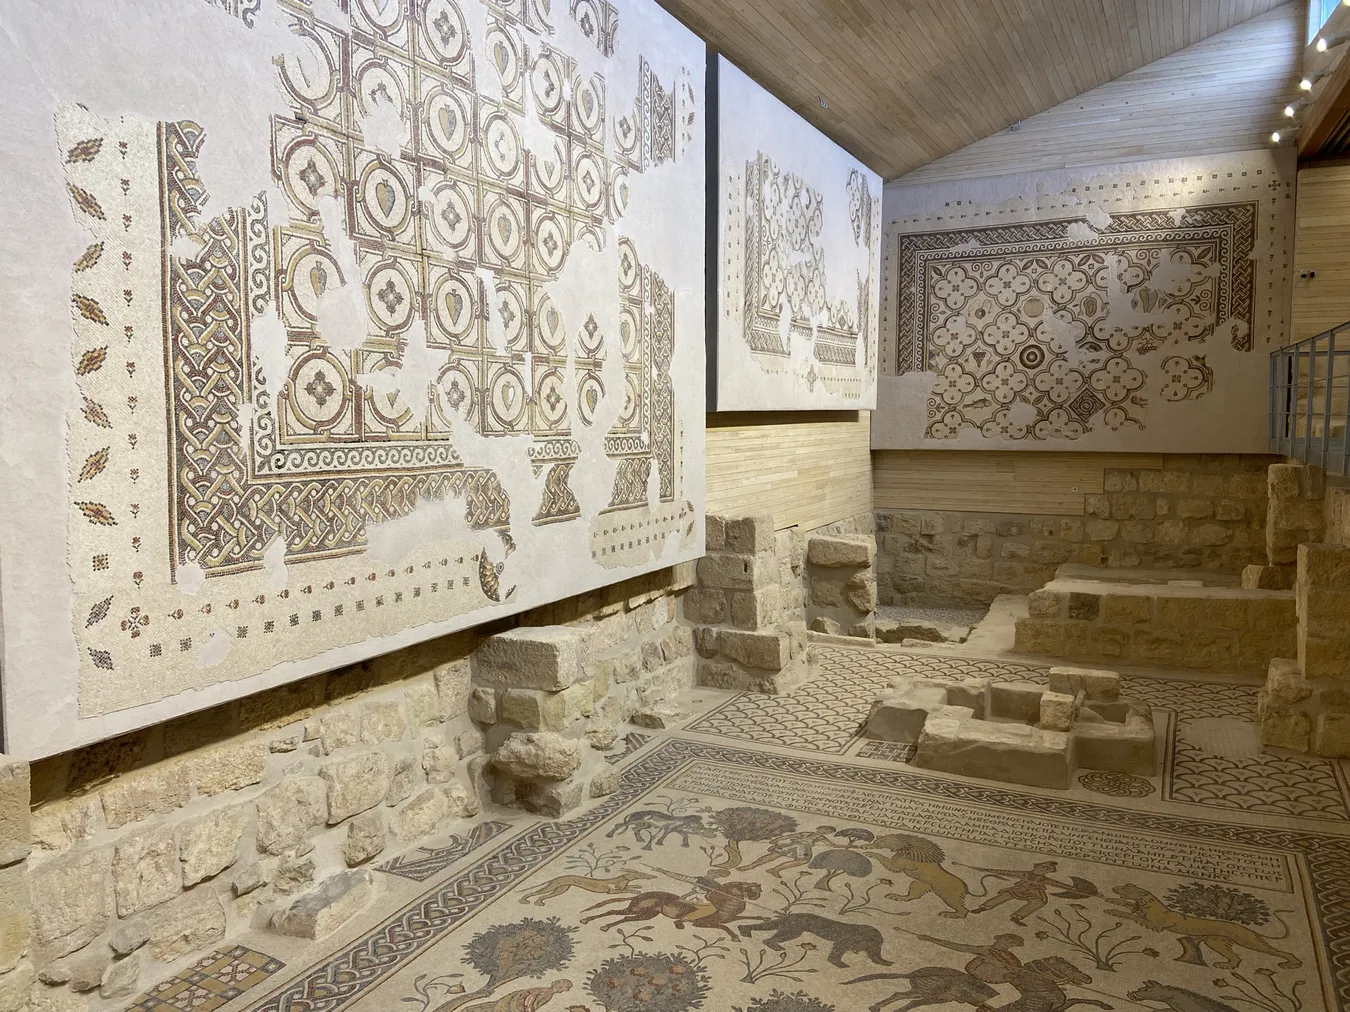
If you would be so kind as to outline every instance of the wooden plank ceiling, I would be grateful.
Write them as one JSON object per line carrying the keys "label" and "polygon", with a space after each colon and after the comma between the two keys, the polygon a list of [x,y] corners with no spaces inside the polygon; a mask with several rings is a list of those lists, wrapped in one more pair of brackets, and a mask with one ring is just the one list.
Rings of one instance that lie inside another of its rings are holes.
{"label": "wooden plank ceiling", "polygon": [[1282,0],[772,0],[658,0],[666,8],[789,105],[888,180],[1171,53],[1281,5]]}

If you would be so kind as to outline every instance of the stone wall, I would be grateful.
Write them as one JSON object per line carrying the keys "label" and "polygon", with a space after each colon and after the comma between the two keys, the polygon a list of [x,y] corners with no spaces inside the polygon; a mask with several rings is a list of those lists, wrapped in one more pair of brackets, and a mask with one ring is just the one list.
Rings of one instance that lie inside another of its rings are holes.
{"label": "stone wall", "polygon": [[1173,455],[1161,469],[1106,468],[1103,492],[1085,494],[1085,516],[1062,516],[911,510],[876,510],[878,598],[882,604],[990,602],[1001,593],[1028,593],[1048,583],[1059,565],[1070,562],[1130,568],[1214,569],[1237,573],[1247,565],[1265,563],[1266,469],[1273,457],[1241,455]]}
{"label": "stone wall", "polygon": [[[564,730],[592,792],[619,723],[669,699],[694,682],[692,634],[681,618],[683,592],[692,582],[692,563],[543,607],[498,624],[443,638],[32,764],[30,832],[28,767],[0,765],[0,1012],[16,1012],[16,994],[36,975],[37,1003],[60,1012],[78,1011],[90,997],[122,1002],[167,975],[171,967],[251,924],[306,937],[324,933],[365,905],[378,885],[369,863],[477,814],[487,799],[547,811],[559,792],[521,790],[500,747],[511,738]],[[531,642],[550,638],[570,644],[568,684],[528,688],[504,683],[501,643],[522,635]],[[31,893],[31,940],[26,929],[29,904],[21,879]]]}

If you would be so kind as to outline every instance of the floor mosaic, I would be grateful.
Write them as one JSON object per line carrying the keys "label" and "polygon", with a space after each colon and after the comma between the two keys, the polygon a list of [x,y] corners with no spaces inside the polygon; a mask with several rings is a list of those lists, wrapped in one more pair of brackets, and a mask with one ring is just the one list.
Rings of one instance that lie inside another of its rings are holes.
{"label": "floor mosaic", "polygon": [[597,807],[567,821],[521,821],[403,897],[382,918],[328,943],[267,990],[237,1003],[253,1012],[405,1009],[414,1012],[837,1012],[967,1005],[981,1012],[1060,1012],[1073,1006],[1170,1012],[1306,1012],[1350,1008],[1350,844],[1345,835],[1122,808],[1110,797],[1047,796],[844,758],[802,755],[678,734],[660,736],[623,765],[621,788]]}
{"label": "floor mosaic", "polygon": [[[1244,756],[1220,755],[1185,739],[1182,726],[1197,721],[1231,722],[1254,732],[1257,686],[1229,681],[1125,676],[1122,683],[1124,696],[1152,707],[1164,722],[1164,770],[1150,791],[1118,794],[1102,776],[1077,779],[1085,790],[1110,796],[1142,797],[1160,788],[1162,799],[1179,804],[1318,820],[1350,821],[1350,785],[1342,762],[1312,757],[1261,752]],[[897,675],[996,676],[1006,680],[1045,681],[1047,668],[1013,661],[859,648],[815,646],[815,677],[791,694],[773,696],[745,693],[732,697],[687,725],[690,731],[745,742],[760,742],[798,751],[850,756],[904,764],[912,757],[913,748],[865,739],[860,735],[872,700]]]}

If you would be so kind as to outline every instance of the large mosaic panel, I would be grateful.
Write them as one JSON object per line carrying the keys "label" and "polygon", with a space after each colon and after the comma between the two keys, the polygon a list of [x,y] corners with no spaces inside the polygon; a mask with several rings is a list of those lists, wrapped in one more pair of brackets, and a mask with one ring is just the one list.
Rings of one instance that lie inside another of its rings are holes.
{"label": "large mosaic panel", "polygon": [[1266,439],[1263,410],[1268,376],[1266,352],[1282,343],[1287,332],[1294,175],[1280,153],[1259,152],[1099,170],[1091,179],[1057,175],[891,187],[888,193],[881,354],[882,387],[873,445],[896,448],[937,447],[1061,448],[1166,452],[1261,451]]}
{"label": "large mosaic panel", "polygon": [[877,176],[723,58],[714,57],[709,70],[715,76],[718,117],[718,230],[712,257],[718,262],[716,322],[709,329],[716,342],[716,407],[720,410],[869,409],[875,406],[881,234],[881,180]]}
{"label": "large mosaic panel", "polygon": [[[59,282],[5,278],[12,327],[53,351],[31,354],[31,340],[5,342],[7,400],[57,388],[65,408],[7,429],[5,636],[8,748],[42,753],[572,594],[696,556],[702,539],[703,237],[682,225],[705,201],[703,45],[650,1],[416,0],[163,1],[87,16],[61,4],[15,19],[6,65],[24,64],[57,89],[5,126],[6,144],[43,183],[25,202],[25,227],[0,240],[13,264],[36,228],[65,256]],[[42,20],[60,20],[122,59],[153,51],[148,81],[125,84],[112,67],[36,41]],[[39,678],[48,704],[34,719],[24,685]]]}

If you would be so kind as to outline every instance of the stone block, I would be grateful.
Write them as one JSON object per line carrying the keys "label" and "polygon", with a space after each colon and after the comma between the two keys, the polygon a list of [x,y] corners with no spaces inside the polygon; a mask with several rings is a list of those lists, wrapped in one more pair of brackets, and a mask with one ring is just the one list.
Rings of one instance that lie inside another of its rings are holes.
{"label": "stone block", "polygon": [[872,565],[875,554],[875,542],[870,536],[810,535],[807,540],[807,564],[825,568],[867,567]]}
{"label": "stone block", "polygon": [[1282,565],[1249,565],[1244,568],[1241,575],[1241,585],[1244,589],[1255,590],[1288,590],[1293,588],[1296,574],[1296,567],[1288,564]]}
{"label": "stone block", "polygon": [[143,919],[134,919],[120,922],[109,937],[109,945],[115,956],[120,958],[128,955],[144,946],[148,940],[150,931],[149,923]]}
{"label": "stone block", "polygon": [[294,777],[286,779],[262,795],[257,801],[257,846],[262,852],[277,855],[296,847],[303,841],[309,830],[325,823],[328,811],[325,781],[315,777]]}
{"label": "stone block", "polygon": [[1274,658],[1270,662],[1261,701],[1262,708],[1285,709],[1294,705],[1309,697],[1312,691],[1296,660],[1288,658]]}
{"label": "stone block", "polygon": [[1067,602],[1066,596],[1055,591],[1040,589],[1031,593],[1028,598],[1028,614],[1034,618],[1058,618],[1063,616]]}
{"label": "stone block", "polygon": [[449,814],[445,796],[439,787],[429,787],[412,798],[399,814],[399,837],[406,844],[430,835],[447,819]]}
{"label": "stone block", "polygon": [[658,701],[636,711],[629,720],[636,726],[652,729],[669,729],[677,726],[689,718],[690,714],[670,701]]}
{"label": "stone block", "polygon": [[819,608],[835,608],[844,606],[844,589],[838,580],[831,578],[831,574],[822,575],[818,574],[810,579],[810,604]]}
{"label": "stone block", "polygon": [[241,805],[216,810],[206,815],[183,823],[178,833],[179,855],[182,865],[182,883],[184,887],[190,887],[203,880],[218,874],[235,863],[238,856],[238,844],[247,827],[249,808]]}
{"label": "stone block", "polygon": [[499,706],[499,716],[502,721],[528,731],[563,731],[590,712],[593,705],[593,694],[591,682],[579,681],[558,692],[551,692],[535,689],[507,689],[502,695]]}
{"label": "stone block", "polygon": [[1101,595],[1087,593],[1071,592],[1068,596],[1066,612],[1067,616],[1070,620],[1083,621],[1095,621],[1099,617],[1102,599]]}
{"label": "stone block", "polygon": [[723,656],[747,667],[776,671],[782,670],[792,658],[791,639],[786,631],[780,630],[754,632],[742,630],[722,630],[719,636],[719,650]]}
{"label": "stone block", "polygon": [[776,584],[770,584],[753,591],[736,591],[730,593],[730,621],[736,628],[746,630],[761,630],[775,623],[781,615],[780,587]]}
{"label": "stone block", "polygon": [[[1072,739],[1065,733],[1038,729],[1018,724],[1002,724],[959,717],[955,719],[930,719],[921,735],[913,764],[920,767],[968,776],[1044,788],[1067,789],[1074,760]],[[970,712],[962,708],[948,707],[966,714]]]}
{"label": "stone block", "polygon": [[468,712],[472,720],[488,725],[496,724],[498,718],[497,709],[497,695],[494,689],[483,687],[474,687],[469,702]]}
{"label": "stone block", "polygon": [[434,726],[439,720],[439,708],[433,681],[428,680],[423,682],[410,685],[405,689],[405,702],[408,723],[414,728],[420,729]]}
{"label": "stone block", "polygon": [[[38,989],[37,977],[32,963],[25,959],[19,962],[13,970],[0,976],[0,1012],[45,1012],[46,1002],[38,1000],[47,996],[41,993],[50,989]],[[58,1012],[68,1012],[71,1006],[83,1005],[87,1008],[84,1002],[71,998],[69,1005],[62,1004]]]}
{"label": "stone block", "polygon": [[720,551],[725,548],[725,536],[726,518],[718,515],[707,514],[705,520],[705,551],[709,552]]}
{"label": "stone block", "polygon": [[1150,777],[1156,774],[1156,732],[1150,715],[1132,709],[1123,724],[1107,721],[1092,723],[1078,722],[1072,732],[1075,761],[1078,767]]}
{"label": "stone block", "polygon": [[621,771],[616,767],[611,766],[596,774],[590,781],[588,790],[589,796],[593,799],[606,797],[614,793],[621,784]]}
{"label": "stone block", "polygon": [[582,634],[577,630],[561,626],[519,627],[488,637],[480,645],[474,657],[475,678],[488,685],[557,691],[567,688],[580,679],[582,671]]}
{"label": "stone block", "polygon": [[1027,618],[1018,618],[1015,624],[1014,652],[1053,656],[1058,656],[1063,653],[1065,642],[1065,624],[1057,619]]}
{"label": "stone block", "polygon": [[289,855],[281,858],[276,867],[272,880],[272,885],[275,892],[284,895],[294,894],[308,888],[313,884],[317,865],[310,853],[301,855]]}
{"label": "stone block", "polygon": [[1305,631],[1300,623],[1300,633],[1297,638],[1297,653],[1298,665],[1306,677],[1312,679],[1350,679],[1350,634],[1326,637],[1314,635]]}
{"label": "stone block", "polygon": [[701,587],[730,590],[747,590],[772,582],[776,577],[776,565],[764,555],[747,555],[724,553],[713,553],[698,560],[697,569],[698,582]]}
{"label": "stone block", "polygon": [[1041,694],[1040,701],[1038,726],[1043,729],[1054,731],[1071,731],[1078,712],[1078,696],[1049,691]]}
{"label": "stone block", "polygon": [[772,515],[758,515],[754,516],[728,517],[725,521],[725,548],[731,552],[751,554],[770,551],[774,548],[774,519]]}
{"label": "stone block", "polygon": [[515,800],[519,806],[530,813],[557,819],[581,805],[588,795],[587,784],[583,779],[578,778],[565,781],[519,784]]}
{"label": "stone block", "polygon": [[875,577],[869,572],[859,572],[850,577],[844,587],[844,596],[853,609],[862,613],[867,614],[875,611],[877,604],[877,587]]}
{"label": "stone block", "polygon": [[118,917],[127,917],[178,896],[182,889],[182,874],[179,862],[178,847],[171,830],[161,825],[122,839],[115,847],[113,863],[113,881]]}
{"label": "stone block", "polygon": [[329,761],[319,768],[318,774],[326,784],[327,810],[327,823],[332,825],[384,802],[391,783],[392,770],[390,757],[383,751],[373,749],[342,759]]}
{"label": "stone block", "polygon": [[433,681],[437,697],[438,715],[441,721],[452,720],[466,713],[468,709],[472,677],[472,667],[469,657],[463,657],[438,665],[433,671]]}
{"label": "stone block", "polygon": [[324,754],[329,754],[357,743],[360,738],[360,720],[358,712],[353,707],[341,707],[325,713],[318,718],[316,731]]}
{"label": "stone block", "polygon": [[1303,465],[1297,464],[1271,464],[1267,470],[1267,490],[1269,498],[1273,501],[1288,501],[1300,498],[1302,485],[1300,475]]}
{"label": "stone block", "polygon": [[188,765],[180,761],[172,761],[142,770],[131,771],[100,789],[99,796],[108,829],[115,829],[151,816],[165,814],[187,804],[192,789]]}
{"label": "stone block", "polygon": [[1259,717],[1260,739],[1262,745],[1286,748],[1305,753],[1310,752],[1311,736],[1311,718],[1303,711],[1262,708]]}
{"label": "stone block", "polygon": [[372,745],[400,740],[406,732],[407,724],[402,706],[396,701],[372,701],[364,704],[361,709],[360,720],[360,739],[364,744]]}
{"label": "stone block", "polygon": [[328,934],[365,908],[375,896],[375,882],[372,873],[365,869],[353,869],[339,874],[329,879],[316,890],[298,899],[288,907],[274,916],[272,926],[278,933],[308,939],[316,939]]}
{"label": "stone block", "polygon": [[730,616],[727,592],[719,589],[704,587],[694,587],[683,596],[683,606],[684,616],[687,620],[696,624],[715,625],[727,622]]}
{"label": "stone block", "polygon": [[1297,552],[1298,579],[1300,584],[1319,589],[1350,590],[1350,547],[1332,544],[1299,544]]}
{"label": "stone block", "polygon": [[522,779],[539,779],[560,780],[565,779],[578,769],[581,763],[580,746],[578,742],[555,733],[514,733],[501,744],[493,755],[493,765],[505,772]]}
{"label": "stone block", "polygon": [[33,936],[39,944],[44,958],[58,957],[82,948],[104,931],[109,919],[109,911],[106,899],[111,875],[111,848],[99,848],[48,861],[29,869],[29,884],[32,900]]}
{"label": "stone block", "polygon": [[387,830],[385,817],[382,810],[374,809],[353,818],[348,824],[346,837],[343,844],[342,851],[344,862],[350,867],[361,864],[382,853],[387,844]]}
{"label": "stone block", "polygon": [[1135,629],[1127,656],[1137,664],[1162,667],[1177,667],[1184,666],[1187,644],[1186,636],[1182,632],[1172,631],[1155,631],[1145,628]]}
{"label": "stone block", "polygon": [[136,955],[112,963],[107,967],[100,981],[99,990],[100,997],[111,1000],[130,996],[137,992],[140,972],[140,959]]}
{"label": "stone block", "polygon": [[1350,713],[1319,713],[1313,719],[1311,742],[1311,752],[1316,755],[1331,758],[1350,758]]}
{"label": "stone block", "polygon": [[421,766],[429,784],[444,784],[452,780],[460,757],[454,745],[433,736],[424,738]]}
{"label": "stone block", "polygon": [[221,902],[211,885],[204,884],[182,894],[157,909],[153,918],[147,948],[152,957],[163,962],[170,962],[189,952],[203,949],[224,937],[226,930],[226,917]]}
{"label": "stone block", "polygon": [[[839,622],[826,616],[818,615],[812,621],[810,625],[811,630],[828,635],[841,635],[841,627]],[[888,642],[898,642],[898,640],[888,640]]]}
{"label": "stone block", "polygon": [[265,777],[270,750],[265,739],[257,738],[229,742],[206,750],[190,759],[192,772],[198,795],[213,796],[228,790],[236,790],[262,782]]}
{"label": "stone block", "polygon": [[235,897],[247,895],[270,883],[273,879],[276,869],[277,862],[271,858],[265,858],[254,862],[235,872],[231,879],[231,891]]}
{"label": "stone block", "polygon": [[410,755],[403,755],[393,760],[389,787],[385,796],[385,805],[394,806],[399,804],[410,796],[417,781],[416,771],[418,767],[417,757]]}
{"label": "stone block", "polygon": [[918,742],[929,714],[947,706],[947,690],[939,687],[917,687],[886,694],[873,701],[867,722],[863,731],[865,737],[886,741],[909,743]]}
{"label": "stone block", "polygon": [[1025,722],[1029,725],[1037,722],[1040,718],[1041,697],[1045,690],[1044,686],[1029,682],[1009,682],[992,682],[989,697],[991,716]]}
{"label": "stone block", "polygon": [[28,950],[31,932],[31,901],[26,869],[22,864],[0,868],[0,974],[11,972]]}
{"label": "stone block", "polygon": [[1121,626],[1147,624],[1151,619],[1151,601],[1147,596],[1141,595],[1108,594],[1103,597],[1101,607],[1101,619],[1106,625]]}

